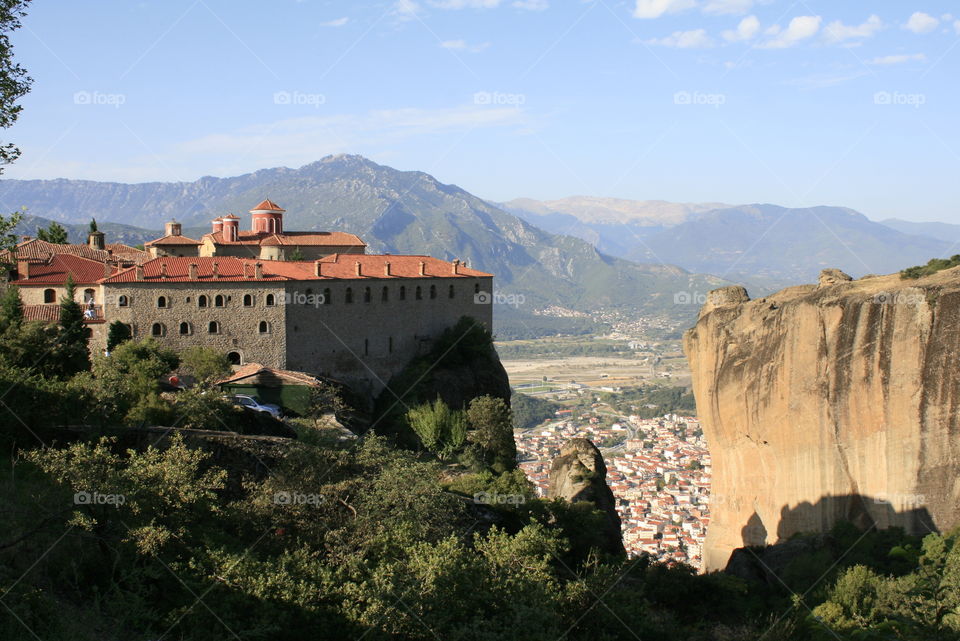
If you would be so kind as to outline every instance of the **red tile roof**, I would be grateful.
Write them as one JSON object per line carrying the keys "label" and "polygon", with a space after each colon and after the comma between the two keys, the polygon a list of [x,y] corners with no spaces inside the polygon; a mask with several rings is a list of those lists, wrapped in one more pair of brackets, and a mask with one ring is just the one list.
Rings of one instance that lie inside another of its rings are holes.
{"label": "red tile roof", "polygon": [[127,262],[142,263],[152,258],[148,252],[124,244],[116,243],[109,243],[105,245],[107,251],[111,252],[113,258]]}
{"label": "red tile roof", "polygon": [[201,242],[181,235],[169,235],[144,243],[145,247],[157,245],[164,246],[197,246],[202,244]]}
{"label": "red tile roof", "polygon": [[272,233],[252,231],[238,231],[238,237],[236,241],[227,241],[223,232],[215,232],[207,234],[202,238],[211,238],[214,243],[220,245],[287,246],[335,246],[366,247],[365,243],[356,235],[343,232],[294,232]]}
{"label": "red tile roof", "polygon": [[[148,253],[127,245],[117,243],[105,245],[105,250],[96,249],[85,244],[56,244],[34,238],[19,243],[16,248],[16,257],[20,259],[28,258],[45,260],[54,255],[65,254],[83,257],[103,263],[109,260],[119,260],[127,262],[142,262],[150,258]],[[9,251],[0,252],[0,260],[7,262],[12,262],[13,258]]]}
{"label": "red tile roof", "polygon": [[[334,254],[318,261],[261,261],[254,259],[230,257],[160,257],[144,263],[142,282],[219,282],[274,281],[384,279],[400,278],[459,277],[489,277],[493,275],[460,265],[455,276],[453,263],[426,256],[369,255],[363,254]],[[107,284],[138,282],[135,268],[129,268],[101,281]],[[193,280],[189,277],[190,264],[196,265],[197,277]],[[257,263],[261,265],[261,278],[255,278]],[[390,262],[390,276],[385,274],[385,264]],[[321,263],[321,276],[316,275],[317,263]],[[357,263],[360,263],[361,276],[356,276]],[[213,265],[217,265],[217,278],[213,276]],[[421,261],[424,267],[424,275],[419,275]],[[165,269],[166,277],[161,276]]]}
{"label": "red tile roof", "polygon": [[[69,254],[56,254],[45,260],[29,260],[29,278],[21,278],[18,273],[17,279],[11,282],[19,286],[46,285],[63,285],[71,275],[75,284],[80,285],[96,284],[104,277],[105,269],[105,263]],[[116,273],[116,268],[111,265],[111,271]]]}
{"label": "red tile roof", "polygon": [[251,212],[259,210],[270,210],[274,211],[285,212],[286,210],[281,208],[281,207],[269,199],[266,199],[250,210]]}
{"label": "red tile roof", "polygon": [[[36,321],[50,323],[59,322],[60,316],[60,305],[58,304],[45,304],[23,305],[23,320],[30,322]],[[95,306],[95,314],[93,318],[88,318],[85,314],[84,322],[88,324],[92,323],[96,324],[104,322],[102,306]],[[83,305],[84,310],[88,309]]]}

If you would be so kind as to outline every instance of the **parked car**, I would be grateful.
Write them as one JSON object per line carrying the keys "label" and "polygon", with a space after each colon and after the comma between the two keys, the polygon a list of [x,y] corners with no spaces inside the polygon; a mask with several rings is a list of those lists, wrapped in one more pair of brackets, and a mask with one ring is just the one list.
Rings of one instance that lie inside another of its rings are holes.
{"label": "parked car", "polygon": [[267,413],[277,419],[281,418],[282,412],[282,408],[274,404],[267,404],[259,402],[256,398],[245,395],[234,395],[229,398],[232,403],[255,411]]}

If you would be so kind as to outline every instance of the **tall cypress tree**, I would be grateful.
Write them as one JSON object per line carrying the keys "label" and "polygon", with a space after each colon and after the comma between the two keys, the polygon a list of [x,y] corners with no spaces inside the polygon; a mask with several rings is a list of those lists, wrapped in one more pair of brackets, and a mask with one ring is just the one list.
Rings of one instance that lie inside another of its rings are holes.
{"label": "tall cypress tree", "polygon": [[82,306],[75,299],[75,286],[72,276],[69,276],[66,283],[66,293],[60,303],[60,329],[58,337],[57,359],[60,366],[60,372],[62,376],[67,377],[90,368],[90,362],[88,348],[88,340],[85,334],[84,319]]}
{"label": "tall cypress tree", "polygon": [[19,328],[22,323],[24,310],[18,287],[9,284],[0,295],[0,332],[4,332],[9,328]]}
{"label": "tall cypress tree", "polygon": [[109,326],[108,330],[107,345],[107,349],[110,353],[118,346],[131,338],[130,330],[128,326],[119,320],[114,320]]}

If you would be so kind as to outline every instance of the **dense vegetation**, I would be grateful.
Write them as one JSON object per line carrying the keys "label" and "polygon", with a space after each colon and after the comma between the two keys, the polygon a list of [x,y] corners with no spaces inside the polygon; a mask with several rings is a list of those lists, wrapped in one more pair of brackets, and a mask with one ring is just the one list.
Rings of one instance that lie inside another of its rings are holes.
{"label": "dense vegetation", "polygon": [[901,279],[917,279],[923,276],[927,276],[942,270],[955,267],[960,266],[960,254],[951,256],[949,259],[936,258],[930,259],[926,265],[913,266],[900,271]]}
{"label": "dense vegetation", "polygon": [[635,353],[628,345],[626,341],[608,340],[585,337],[581,338],[565,338],[546,340],[498,342],[496,348],[501,358],[508,359],[515,359],[535,357],[603,356],[622,355],[631,357]]}
{"label": "dense vegetation", "polygon": [[511,406],[513,414],[513,425],[515,429],[528,429],[534,427],[547,420],[554,418],[557,410],[563,409],[563,405],[546,399],[516,392],[511,395]]}
{"label": "dense vegetation", "polygon": [[676,413],[686,415],[696,415],[696,406],[694,396],[690,389],[682,387],[670,387],[652,384],[633,388],[624,388],[621,392],[615,393],[603,392],[599,394],[600,400],[610,404],[626,414],[634,414],[642,418],[652,418],[670,413]]}

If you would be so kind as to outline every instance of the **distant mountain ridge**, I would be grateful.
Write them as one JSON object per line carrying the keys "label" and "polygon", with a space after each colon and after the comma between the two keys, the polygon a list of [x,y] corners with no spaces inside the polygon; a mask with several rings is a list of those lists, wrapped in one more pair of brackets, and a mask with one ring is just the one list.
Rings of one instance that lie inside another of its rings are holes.
{"label": "distant mountain ridge", "polygon": [[[566,231],[613,255],[640,262],[668,262],[697,273],[708,273],[746,284],[759,293],[772,291],[781,287],[815,281],[820,269],[834,266],[854,275],[895,272],[912,265],[925,263],[931,258],[960,252],[954,241],[960,238],[960,227],[937,223],[874,222],[853,209],[831,206],[788,208],[766,203],[711,208],[711,204],[677,204],[672,208],[659,201],[633,201],[572,198],[546,202],[518,199],[503,205],[516,215],[555,233]],[[621,220],[596,212],[605,210],[607,200],[619,210],[633,212]],[[583,209],[592,205],[596,210]]]}
{"label": "distant mountain ridge", "polygon": [[341,230],[357,234],[369,244],[369,252],[430,254],[444,259],[465,258],[473,267],[494,273],[501,294],[515,296],[497,308],[499,318],[512,318],[519,324],[540,322],[533,312],[551,305],[592,313],[600,308],[619,308],[633,313],[666,314],[687,321],[696,315],[696,305],[676,305],[673,299],[678,292],[701,293],[727,283],[715,277],[692,274],[674,265],[638,264],[604,254],[578,238],[551,234],[504,211],[454,185],[443,184],[424,172],[394,170],[357,155],[330,156],[297,169],[273,168],[231,178],[205,177],[190,183],[151,183],[133,184],[64,180],[1,180],[0,210],[13,211],[26,204],[31,214],[68,223],[84,224],[93,216],[104,222],[112,221],[159,230],[165,221],[175,218],[188,227],[207,226],[212,218],[232,212],[242,217],[242,226],[249,226],[248,209],[267,196],[287,209],[284,224],[288,230]]}

